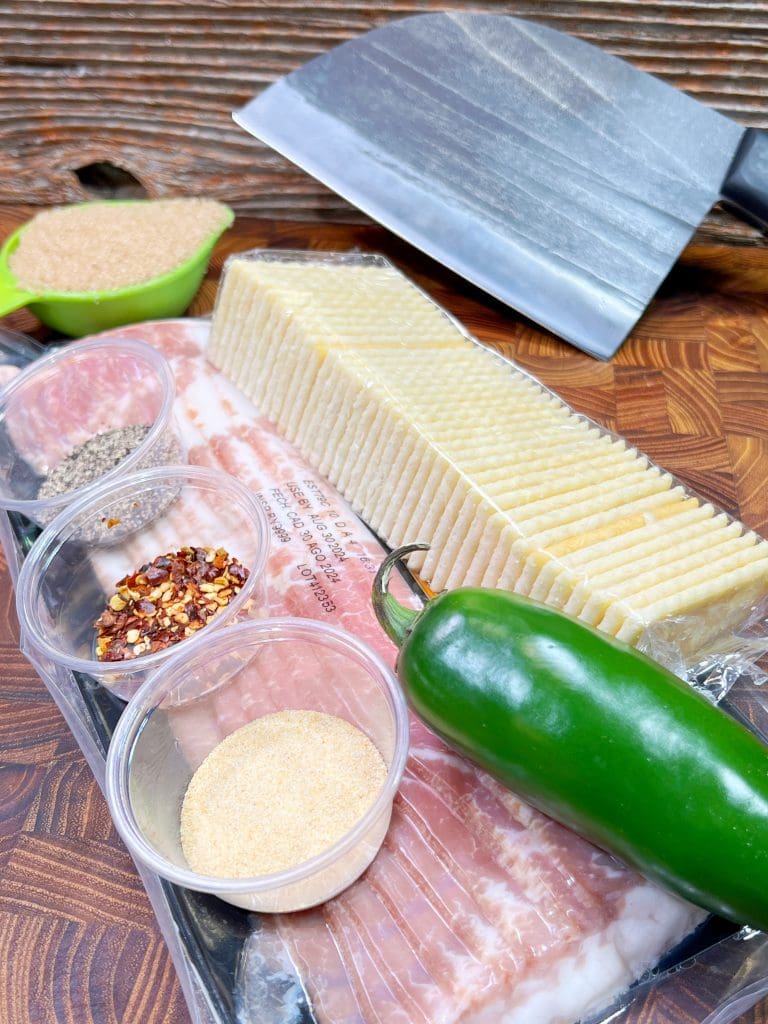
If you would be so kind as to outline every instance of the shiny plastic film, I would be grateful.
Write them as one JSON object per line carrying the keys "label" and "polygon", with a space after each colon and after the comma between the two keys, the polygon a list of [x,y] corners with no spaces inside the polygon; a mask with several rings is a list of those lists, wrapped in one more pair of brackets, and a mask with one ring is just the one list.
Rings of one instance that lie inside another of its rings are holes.
{"label": "shiny plastic film", "polygon": [[530,375],[483,345],[381,256],[255,251],[231,257],[227,264],[214,315],[209,357],[343,495],[375,533],[392,547],[419,541],[431,547],[410,557],[409,567],[434,591],[470,585],[508,589],[551,605],[644,651],[717,697],[742,673],[751,670],[768,648],[768,542],[689,489],[628,443],[572,409]]}
{"label": "shiny plastic film", "polygon": [[[568,830],[556,824],[447,747],[414,716],[410,724],[410,751],[384,844],[368,869],[355,884],[318,908],[291,914],[252,914],[207,894],[166,881],[144,866],[143,879],[179,971],[194,1024],[370,1024],[374,1021],[512,1024],[604,1024],[619,1019],[625,1024],[678,1019],[697,1024],[729,1024],[768,991],[764,935],[744,934],[637,875]],[[213,327],[202,320],[138,325],[128,331],[156,346],[169,359],[177,382],[174,408],[192,464],[203,463],[234,475],[256,495],[270,523],[270,546],[264,577],[270,614],[316,619],[352,632],[391,666],[397,653],[377,623],[370,605],[371,582],[384,554],[381,545],[333,487],[274,429],[259,408],[208,362]],[[23,645],[65,716],[100,781],[104,778],[104,756],[124,707],[113,690],[34,651],[28,631]],[[324,403],[311,399],[320,372],[330,374],[340,354],[328,347],[324,358],[298,357],[267,368],[248,365],[247,373],[284,373],[305,382],[307,399],[280,405],[312,443],[323,429],[342,431],[355,394],[356,380],[331,376]],[[387,445],[402,446],[401,433],[389,433],[388,410],[402,411],[393,388],[377,385],[365,362],[353,365],[388,406],[357,407],[354,415],[367,418],[371,446],[328,472],[387,479]],[[176,738],[201,748],[235,727],[252,691],[232,701],[230,688],[217,685],[211,693],[216,719],[198,717],[194,702],[184,723],[174,722]],[[768,732],[768,690],[742,677],[724,699],[759,732]],[[19,530],[18,517],[0,514],[0,536],[13,576],[38,542]],[[284,311],[276,319],[298,339],[304,330]],[[559,407],[563,404],[526,377],[528,391]],[[399,578],[402,603],[419,604]],[[377,486],[358,498],[377,508]],[[168,772],[160,772],[156,786],[168,797]],[[312,681],[324,693],[330,688],[322,671]],[[398,432],[410,429],[407,408],[396,424]],[[394,320],[402,308],[396,296],[387,301]],[[343,308],[329,338],[343,329]],[[392,352],[403,347],[393,328]],[[520,398],[521,423],[531,415]],[[586,420],[572,432],[595,430]],[[360,334],[371,317],[360,314]],[[215,316],[228,309],[224,297]],[[338,410],[324,418],[318,409]]]}
{"label": "shiny plastic film", "polygon": [[37,358],[45,352],[45,347],[30,337],[8,329],[0,327],[0,389],[32,361]]}

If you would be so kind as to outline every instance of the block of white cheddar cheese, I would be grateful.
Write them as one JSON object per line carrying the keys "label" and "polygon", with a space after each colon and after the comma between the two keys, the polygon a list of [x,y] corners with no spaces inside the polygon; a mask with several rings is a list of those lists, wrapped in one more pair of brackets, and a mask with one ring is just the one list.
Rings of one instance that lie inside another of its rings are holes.
{"label": "block of white cheddar cheese", "polygon": [[576,413],[533,378],[483,346],[384,259],[345,254],[304,254],[263,251],[228,260],[213,317],[209,359],[240,387],[387,543],[427,542],[429,551],[412,555],[409,563],[434,590],[468,584],[510,588],[562,609],[614,635],[640,644],[653,630],[681,631],[680,644],[694,654],[694,645],[735,627],[768,589],[768,543],[690,493],[640,453]]}
{"label": "block of white cheddar cheese", "polygon": [[[539,574],[530,592],[531,597],[562,609],[575,589],[583,587],[598,574],[609,569],[619,573],[633,573],[637,565],[647,557],[668,558],[670,552],[675,552],[692,537],[695,543],[705,542],[709,532],[728,521],[726,515],[715,516],[713,506],[697,503],[694,498],[689,501],[669,504],[654,517],[633,522],[622,535],[607,537],[595,543],[575,548],[571,545],[552,545],[549,551],[551,558]],[[699,523],[691,536],[690,527],[694,522]]]}

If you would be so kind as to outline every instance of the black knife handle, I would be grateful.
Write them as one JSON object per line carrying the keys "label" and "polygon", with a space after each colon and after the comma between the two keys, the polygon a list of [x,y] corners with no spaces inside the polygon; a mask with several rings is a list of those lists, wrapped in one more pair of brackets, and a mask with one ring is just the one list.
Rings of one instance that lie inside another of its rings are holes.
{"label": "black knife handle", "polygon": [[748,127],[743,135],[724,180],[721,191],[722,199],[735,207],[743,218],[763,229],[768,229],[768,131]]}

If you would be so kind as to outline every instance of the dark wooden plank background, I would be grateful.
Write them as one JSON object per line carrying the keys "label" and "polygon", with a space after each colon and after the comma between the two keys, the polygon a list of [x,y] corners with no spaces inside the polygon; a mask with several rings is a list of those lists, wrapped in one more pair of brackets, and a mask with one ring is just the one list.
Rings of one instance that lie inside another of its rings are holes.
{"label": "dark wooden plank background", "polygon": [[[231,201],[238,210],[271,217],[360,221],[363,215],[237,128],[229,113],[274,80],[334,45],[392,18],[434,9],[459,9],[470,6],[461,0],[312,0],[247,0],[135,2],[128,0],[4,0],[0,14],[0,203],[50,204],[93,197],[93,191],[81,183],[77,170],[105,161],[130,173],[148,195],[207,194]],[[768,127],[768,3],[661,0],[486,0],[481,9],[533,18],[579,36],[637,64],[745,124]],[[717,212],[707,223],[703,235],[755,243],[760,236],[730,217]]]}
{"label": "dark wooden plank background", "polygon": [[[128,2],[124,0],[6,0],[0,3],[0,240],[32,213],[32,207],[104,196],[110,177],[82,169],[109,164],[133,176],[132,192],[152,196],[206,193],[230,201],[240,213],[292,221],[280,225],[243,220],[225,240],[193,310],[210,310],[223,254],[256,245],[384,250],[483,339],[496,344],[597,420],[625,434],[682,478],[768,536],[768,256],[761,236],[719,210],[708,219],[696,241],[751,245],[750,250],[700,244],[688,251],[628,344],[610,364],[600,364],[552,339],[367,223],[357,211],[235,127],[229,113],[276,78],[327,49],[391,18],[434,9],[465,9],[461,0],[312,0],[248,0]],[[9,576],[0,563],[0,1003],[0,1024],[189,1024],[177,980],[144,892],[81,754],[41,683],[18,652]],[[471,7],[533,18],[597,43],[745,124],[768,128],[768,2],[653,0],[487,0]],[[702,989],[676,1005],[639,1010],[636,1024],[685,1024],[699,1018],[708,996]],[[738,1024],[768,1024],[768,1001],[741,1017]],[[23,311],[4,323],[42,333]]]}

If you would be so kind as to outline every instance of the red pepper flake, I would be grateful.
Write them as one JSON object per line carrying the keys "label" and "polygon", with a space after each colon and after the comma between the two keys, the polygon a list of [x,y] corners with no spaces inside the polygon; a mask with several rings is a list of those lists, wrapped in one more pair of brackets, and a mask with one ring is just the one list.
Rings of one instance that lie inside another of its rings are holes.
{"label": "red pepper flake", "polygon": [[108,600],[107,607],[93,625],[97,631],[96,658],[102,661],[130,660],[143,654],[163,650],[196,632],[233,599],[249,576],[249,570],[223,549],[187,546],[176,552],[161,555],[116,583],[116,591]]}

